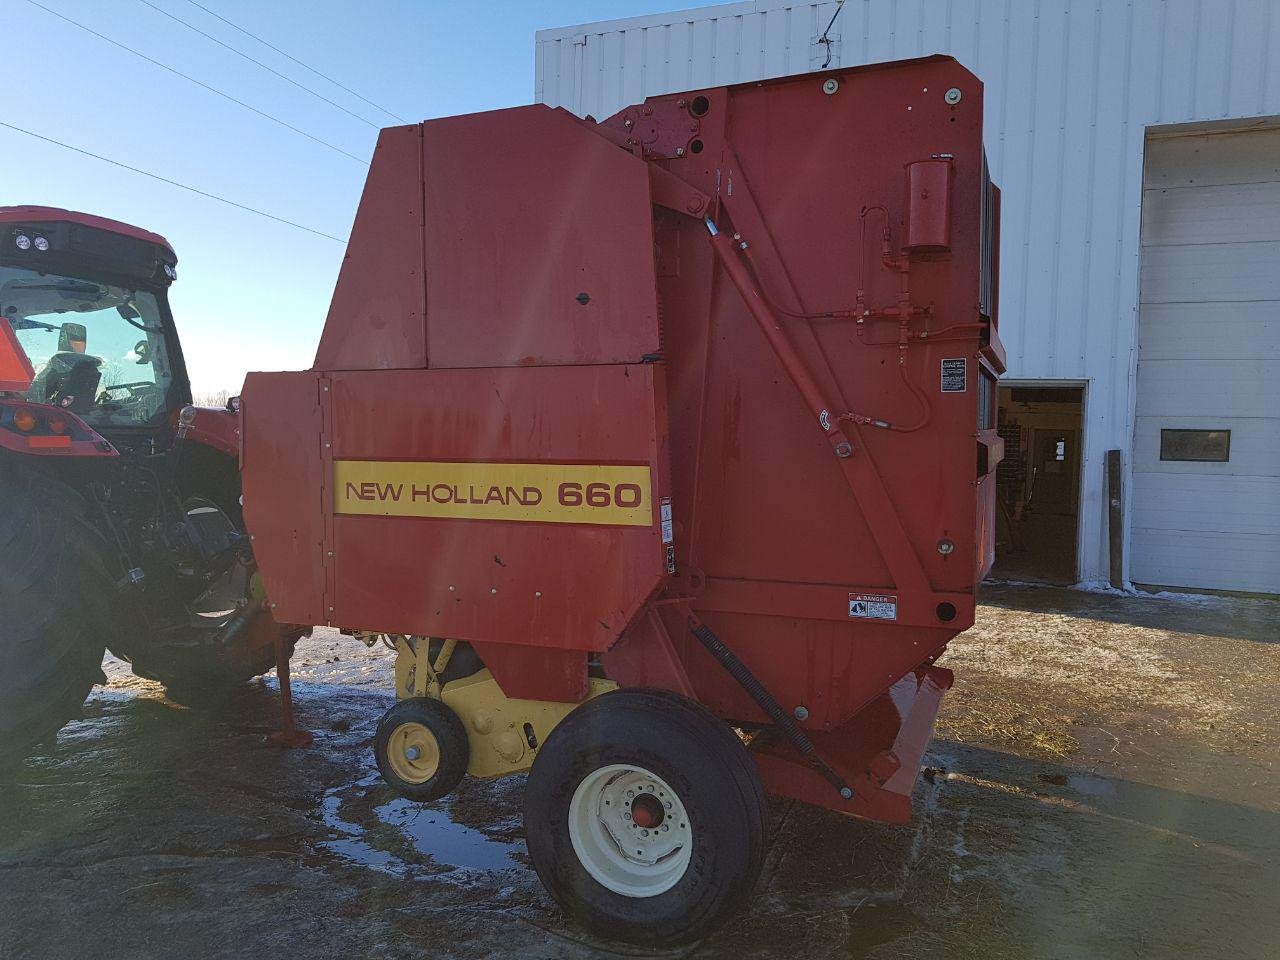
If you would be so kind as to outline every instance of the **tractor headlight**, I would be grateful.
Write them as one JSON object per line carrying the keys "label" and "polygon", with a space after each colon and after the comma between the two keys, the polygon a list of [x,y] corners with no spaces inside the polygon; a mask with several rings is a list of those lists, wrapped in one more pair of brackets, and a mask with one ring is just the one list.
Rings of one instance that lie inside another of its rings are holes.
{"label": "tractor headlight", "polygon": [[19,250],[26,251],[30,249],[32,245],[31,238],[25,234],[19,233],[14,237],[14,242]]}
{"label": "tractor headlight", "polygon": [[36,250],[40,252],[47,252],[50,245],[48,239],[43,236],[36,236],[34,239],[34,245]]}

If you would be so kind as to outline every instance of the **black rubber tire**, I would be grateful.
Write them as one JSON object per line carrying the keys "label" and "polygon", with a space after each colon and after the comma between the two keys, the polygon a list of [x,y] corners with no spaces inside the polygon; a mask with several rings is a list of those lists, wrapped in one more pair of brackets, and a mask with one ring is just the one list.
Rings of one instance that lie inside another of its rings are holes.
{"label": "black rubber tire", "polygon": [[[131,664],[134,675],[163,684],[174,698],[193,705],[224,702],[231,689],[272,670],[276,665],[274,646],[249,647],[250,631],[243,632],[229,645],[222,643],[218,635],[193,626],[186,630],[164,631],[159,637],[140,627],[111,648],[113,654]],[[222,511],[233,528],[244,530],[240,503],[240,478],[236,460],[200,443],[187,443],[178,464],[179,485],[184,501],[203,500]],[[301,629],[286,638],[286,653],[291,656],[297,640],[310,631]]]}
{"label": "black rubber tire", "polygon": [[[130,662],[134,675],[161,683],[181,699],[198,700],[221,697],[228,689],[268,672],[276,666],[274,646],[249,648],[242,638],[228,646],[221,644],[215,636],[207,636],[193,628],[191,642],[171,642],[163,644],[125,644],[123,648],[113,648],[113,653]],[[297,641],[305,631],[299,631],[296,635],[286,638],[285,652],[291,656]]]}
{"label": "black rubber tire", "polygon": [[[469,763],[470,745],[464,725],[456,713],[443,702],[427,697],[403,699],[384,714],[377,728],[374,747],[376,763],[383,778],[397,795],[418,802],[428,802],[440,799],[456,788],[465,774]],[[440,754],[437,771],[430,779],[416,784],[397,776],[388,757],[388,746],[394,730],[407,723],[417,723],[426,727],[436,739]]]}
{"label": "black rubber tire", "polygon": [[0,460],[0,663],[0,753],[9,759],[27,754],[35,745],[50,738],[78,713],[93,684],[103,679],[102,664],[106,643],[105,625],[110,625],[114,587],[107,570],[105,546],[84,519],[84,503],[71,491],[53,480]]}
{"label": "black rubber tire", "polygon": [[[533,864],[545,887],[571,917],[601,937],[652,946],[676,945],[706,936],[746,903],[758,879],[766,850],[767,800],[754,762],[734,730],[699,704],[663,690],[623,690],[605,694],[576,709],[553,730],[533,762],[526,791],[524,817],[527,844]],[[607,765],[635,763],[665,780],[680,795],[693,829],[692,861],[682,878],[670,890],[649,898],[632,898],[610,891],[586,871],[573,848],[568,827],[570,802],[580,783],[593,771]]]}

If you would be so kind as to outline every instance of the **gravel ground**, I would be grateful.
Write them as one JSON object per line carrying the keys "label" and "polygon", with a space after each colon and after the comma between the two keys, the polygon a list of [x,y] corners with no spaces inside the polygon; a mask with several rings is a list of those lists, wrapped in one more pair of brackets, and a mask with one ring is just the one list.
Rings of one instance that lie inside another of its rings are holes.
{"label": "gravel ground", "polygon": [[669,956],[702,958],[986,958],[1275,957],[1280,931],[1280,602],[1221,598],[1120,596],[1005,584],[986,589],[977,626],[954,642],[943,663],[957,671],[917,792],[915,820],[905,829],[860,822],[778,799],[773,805],[766,871],[749,909],[715,937],[681,951],[651,954],[589,939],[544,894],[527,862],[519,814],[522,779],[467,783],[447,803],[419,806],[394,799],[375,776],[369,749],[372,730],[390,699],[391,655],[323,630],[300,646],[294,666],[300,722],[318,736],[309,750],[280,751],[264,743],[278,716],[273,680],[247,686],[219,708],[187,708],[109,660],[108,680],[49,752],[0,775],[0,958],[416,958]]}

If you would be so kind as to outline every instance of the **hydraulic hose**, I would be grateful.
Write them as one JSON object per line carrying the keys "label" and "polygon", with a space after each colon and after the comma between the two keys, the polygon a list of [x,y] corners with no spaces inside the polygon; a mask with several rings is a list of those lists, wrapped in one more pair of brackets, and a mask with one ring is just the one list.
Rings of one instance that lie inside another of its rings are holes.
{"label": "hydraulic hose", "polygon": [[690,614],[688,624],[694,636],[702,645],[726,670],[783,733],[786,738],[819,773],[835,787],[844,800],[853,798],[853,791],[840,775],[819,755],[811,741],[789,713],[785,711],[759,680],[735,654],[696,615]]}

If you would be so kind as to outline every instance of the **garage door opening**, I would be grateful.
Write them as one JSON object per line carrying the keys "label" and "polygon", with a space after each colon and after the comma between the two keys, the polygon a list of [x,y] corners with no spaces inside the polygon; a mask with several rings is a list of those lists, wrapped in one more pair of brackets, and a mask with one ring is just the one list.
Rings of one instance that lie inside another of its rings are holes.
{"label": "garage door opening", "polygon": [[1005,443],[1005,453],[997,474],[998,513],[995,562],[991,575],[993,579],[1072,584],[1078,581],[1077,547],[1082,458],[1083,388],[1078,386],[1005,386],[999,390],[998,430]]}

